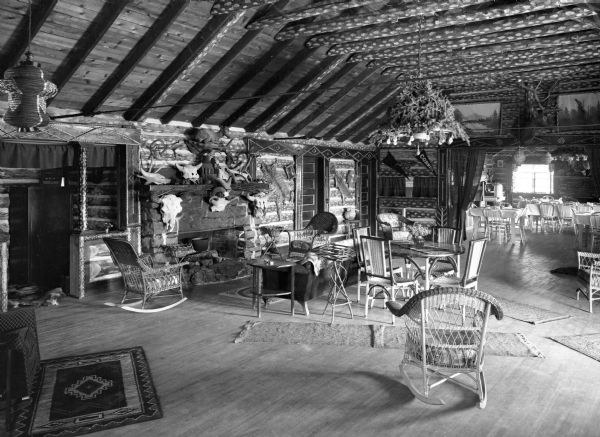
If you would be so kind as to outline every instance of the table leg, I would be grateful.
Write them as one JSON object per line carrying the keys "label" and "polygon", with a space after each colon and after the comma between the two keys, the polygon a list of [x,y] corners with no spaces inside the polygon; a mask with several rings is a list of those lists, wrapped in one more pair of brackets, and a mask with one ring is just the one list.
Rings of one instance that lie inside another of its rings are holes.
{"label": "table leg", "polygon": [[295,307],[294,309],[295,303],[295,268],[293,264],[290,268],[290,277],[291,275],[290,283],[290,287],[291,295],[290,293],[291,307],[291,315],[294,316],[295,314]]}
{"label": "table leg", "polygon": [[263,278],[263,272],[262,268],[256,268],[255,272],[256,272],[256,287],[257,309],[257,317],[261,319],[261,309]]}

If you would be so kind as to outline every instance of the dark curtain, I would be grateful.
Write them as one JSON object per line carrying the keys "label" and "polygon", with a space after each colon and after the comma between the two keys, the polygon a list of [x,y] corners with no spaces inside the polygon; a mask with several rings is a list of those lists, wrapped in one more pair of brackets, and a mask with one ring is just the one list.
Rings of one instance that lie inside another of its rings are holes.
{"label": "dark curtain", "polygon": [[[78,166],[76,150],[78,143],[38,144],[34,143],[6,141],[0,142],[0,167],[11,168],[29,168],[50,169],[71,166]],[[115,167],[116,163],[115,147],[110,145],[87,145],[87,163],[88,167]]]}
{"label": "dark curtain", "polygon": [[595,197],[600,197],[600,149],[590,147],[586,147],[586,152],[590,166],[591,170],[591,176],[593,180],[595,191]]}
{"label": "dark curtain", "polygon": [[484,165],[485,153],[483,150],[471,149],[466,148],[464,149],[449,150],[449,165],[453,180],[448,181],[450,187],[453,204],[454,217],[457,229],[462,229],[464,235],[466,235],[465,222],[465,217],[466,211],[470,203],[474,200],[479,184]]}

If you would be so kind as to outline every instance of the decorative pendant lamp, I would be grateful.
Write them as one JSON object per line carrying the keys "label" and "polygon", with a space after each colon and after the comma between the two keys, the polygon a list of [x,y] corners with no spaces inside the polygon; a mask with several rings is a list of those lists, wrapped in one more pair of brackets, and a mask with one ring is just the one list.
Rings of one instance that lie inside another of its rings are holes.
{"label": "decorative pendant lamp", "polygon": [[417,152],[420,144],[424,145],[433,140],[439,145],[446,143],[451,144],[455,138],[460,138],[469,144],[469,137],[461,124],[456,120],[454,115],[455,109],[449,100],[440,91],[433,88],[430,81],[421,79],[421,30],[424,17],[420,16],[418,27],[418,44],[417,75],[415,79],[410,81],[404,89],[397,95],[393,104],[388,109],[386,123],[370,134],[369,142],[379,147],[382,143],[397,145],[399,140],[403,140],[410,144],[417,142]]}
{"label": "decorative pendant lamp", "polygon": [[56,85],[44,79],[44,74],[40,65],[33,62],[29,47],[31,40],[31,1],[29,1],[29,9],[28,16],[29,24],[28,49],[25,55],[25,60],[21,61],[17,66],[7,69],[4,75],[4,80],[0,80],[0,92],[8,93],[8,110],[2,119],[8,124],[17,127],[19,132],[33,131],[38,127],[47,125],[50,121],[46,111],[46,100],[55,96],[58,91]]}

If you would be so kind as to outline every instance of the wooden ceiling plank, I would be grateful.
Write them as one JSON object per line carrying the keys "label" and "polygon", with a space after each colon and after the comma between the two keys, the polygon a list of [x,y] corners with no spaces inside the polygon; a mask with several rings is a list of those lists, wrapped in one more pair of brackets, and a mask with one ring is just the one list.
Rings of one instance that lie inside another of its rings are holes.
{"label": "wooden ceiling plank", "polygon": [[[267,129],[267,133],[272,134],[279,131],[288,123],[319,98],[321,94],[318,92],[313,92],[306,97],[292,110],[288,112],[275,123],[272,127]],[[351,63],[347,63],[317,89],[325,91],[336,84],[339,80],[352,71],[357,64]]]}
{"label": "wooden ceiling plank", "polygon": [[353,89],[360,84],[373,75],[373,70],[365,70],[349,82],[342,88],[339,89],[335,94],[320,105],[311,114],[306,117],[287,133],[291,136],[294,136],[307,126],[318,117],[322,115],[326,111],[333,106],[348,94]]}
{"label": "wooden ceiling plank", "polygon": [[[547,0],[533,0],[535,1],[512,4],[506,4],[501,6],[487,8],[483,10],[471,10],[467,12],[463,10],[451,11],[452,13],[438,15],[424,19],[422,23],[422,32],[429,31],[445,27],[468,25],[482,21],[505,18],[510,16],[528,14],[556,7],[553,2],[551,6]],[[318,47],[324,45],[337,44],[363,40],[389,37],[413,33],[417,30],[418,17],[411,17],[398,22],[379,25],[366,26],[347,31],[327,33],[313,36],[306,43],[308,47]],[[560,3],[562,7],[579,3],[579,0],[571,0]]]}
{"label": "wooden ceiling plank", "polygon": [[307,24],[302,23],[286,25],[275,37],[277,40],[283,40],[297,37],[303,35],[311,35],[329,32],[336,32],[369,25],[390,22],[395,22],[401,19],[415,17],[421,15],[429,16],[441,11],[452,9],[459,9],[470,6],[488,3],[488,0],[444,0],[442,1],[430,1],[419,3],[411,3],[408,5],[392,6],[388,6],[376,11],[350,16],[339,17],[323,20]]}
{"label": "wooden ceiling plank", "polygon": [[520,33],[519,29],[524,29],[532,33],[531,27],[546,25],[569,20],[579,20],[594,14],[588,8],[576,7],[569,9],[562,9],[502,19],[460,27],[450,27],[421,33],[421,38],[418,32],[387,37],[356,41],[334,45],[328,50],[328,54],[333,56],[352,53],[414,45],[418,44],[420,38],[423,45],[451,40],[474,38],[478,37],[485,38],[493,42],[492,35],[498,36],[502,32],[509,31],[515,35]]}
{"label": "wooden ceiling plank", "polygon": [[255,7],[262,6],[276,2],[278,0],[215,0],[211,9],[210,13],[214,15],[222,14],[226,14]]}
{"label": "wooden ceiling plank", "polygon": [[[5,45],[3,50],[5,54],[0,57],[0,77],[2,77],[7,68],[16,65],[27,49],[29,42],[27,36],[29,32],[29,18],[27,14],[22,18]],[[37,35],[45,21],[54,9],[58,0],[50,0],[46,1],[39,1],[31,5],[31,41]]]}
{"label": "wooden ceiling plank", "polygon": [[246,114],[262,99],[278,86],[299,66],[306,62],[309,57],[317,50],[304,47],[285,63],[261,85],[259,89],[254,92],[255,97],[249,98],[221,124],[228,127],[233,125],[239,118]]}
{"label": "wooden ceiling plank", "polygon": [[[570,21],[538,26],[533,29],[524,29],[516,31],[508,31],[493,33],[476,37],[469,37],[429,43],[424,43],[422,47],[422,53],[427,53],[466,49],[472,47],[486,46],[503,44],[504,47],[509,47],[510,44],[521,45],[526,40],[535,40],[545,37],[551,37],[560,34],[572,34],[565,37],[570,38],[579,32],[594,29],[595,25],[592,21],[586,20],[582,22],[574,22]],[[415,52],[415,46],[407,46],[403,47],[395,47],[359,53],[355,53],[349,58],[349,62],[359,62],[384,58],[402,56],[414,56]]]}
{"label": "wooden ceiling plank", "polygon": [[171,0],[143,36],[129,52],[109,77],[94,94],[84,105],[81,110],[84,114],[91,115],[108,97],[113,91],[129,74],[160,38],[169,27],[170,25],[188,5],[190,0]]}
{"label": "wooden ceiling plank", "polygon": [[191,121],[192,125],[199,126],[207,120],[232,97],[267,65],[290,45],[292,41],[277,41],[270,49],[239,75],[238,79],[223,92],[216,101],[211,104],[199,115]]}
{"label": "wooden ceiling plank", "polygon": [[[386,87],[370,99],[357,110],[353,112],[325,134],[323,135],[323,139],[330,140],[338,135],[338,133],[346,130],[363,119],[365,117],[370,114],[380,106],[387,106],[388,103],[394,96],[405,84],[400,83]],[[362,101],[362,99],[358,99],[355,101]]]}
{"label": "wooden ceiling plank", "polygon": [[[541,56],[546,54],[551,55],[556,51],[560,52],[564,51],[586,49],[597,44],[600,40],[600,34],[596,31],[589,31],[588,35],[580,35],[575,39],[565,38],[564,34],[560,35],[532,40],[525,40],[514,43],[482,46],[461,50],[426,53],[421,55],[421,64],[448,62],[483,62],[487,59],[499,58],[510,56]],[[418,62],[418,57],[413,55],[412,57],[401,56],[370,61],[366,68],[383,68],[395,66],[416,67]]]}
{"label": "wooden ceiling plank", "polygon": [[355,124],[354,126],[348,129],[342,134],[337,136],[337,140],[341,142],[348,140],[354,143],[353,137],[360,135],[358,134],[365,131],[370,132],[376,129],[385,119],[385,114],[387,111],[387,105],[381,105],[368,116],[359,124]]}
{"label": "wooden ceiling plank", "polygon": [[221,39],[231,22],[235,22],[240,19],[240,14],[219,15],[212,17],[206,24],[158,77],[142,94],[122,116],[127,120],[134,121],[138,121],[154,102],[156,102],[167,89],[189,65],[193,61],[206,49],[210,49],[215,42]]}
{"label": "wooden ceiling plank", "polygon": [[[173,120],[180,111],[188,104],[228,66],[231,62],[237,58],[240,53],[261,33],[262,29],[247,31],[202,77],[160,118],[161,123],[166,124]],[[277,10],[284,7],[290,0],[281,0],[273,5],[267,5],[258,9],[253,17],[262,17],[271,10]]]}
{"label": "wooden ceiling plank", "polygon": [[[458,74],[476,71],[484,72],[491,68],[496,69],[506,68],[515,66],[538,65],[544,65],[550,58],[555,62],[562,62],[575,61],[583,59],[592,59],[600,55],[600,49],[597,44],[577,50],[571,47],[561,50],[554,49],[550,51],[537,54],[532,51],[526,51],[519,55],[515,53],[508,53],[499,57],[485,57],[477,58],[480,62],[472,62],[474,61],[459,63],[454,61],[426,64],[421,67],[421,75],[428,76],[434,75],[439,72],[451,72],[454,74]],[[417,71],[411,66],[395,66],[384,69],[381,74],[397,76],[401,75],[405,77],[412,75]]]}
{"label": "wooden ceiling plank", "polygon": [[288,11],[277,16],[265,17],[252,21],[245,27],[248,29],[260,29],[265,27],[280,26],[292,21],[295,21],[315,16],[319,16],[358,7],[380,2],[380,0],[334,0],[336,1],[320,2],[317,6],[312,5]]}
{"label": "wooden ceiling plank", "polygon": [[52,82],[56,84],[59,93],[64,86],[83,63],[89,54],[100,41],[104,35],[110,28],[112,24],[131,0],[125,0],[116,4],[109,2],[105,4],[96,16],[81,38],[76,42],[74,46],[55,71],[52,77]]}
{"label": "wooden ceiling plank", "polygon": [[[254,120],[245,127],[246,131],[257,131],[272,123],[284,114],[286,114],[295,103],[304,97],[305,93],[311,90],[316,89],[331,72],[344,62],[344,57],[326,57],[323,60],[306,74],[292,86],[288,90],[288,94],[280,97]],[[345,66],[350,65],[346,63]]]}

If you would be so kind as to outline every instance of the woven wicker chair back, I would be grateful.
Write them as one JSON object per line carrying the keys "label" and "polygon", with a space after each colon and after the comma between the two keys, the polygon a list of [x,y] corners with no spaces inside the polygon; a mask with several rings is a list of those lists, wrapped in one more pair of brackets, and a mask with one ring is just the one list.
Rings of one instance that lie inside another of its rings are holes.
{"label": "woven wicker chair back", "polygon": [[337,217],[333,214],[329,212],[320,212],[313,216],[307,225],[305,229],[311,229],[323,231],[332,234],[337,232],[338,226],[338,222]]}
{"label": "woven wicker chair back", "polygon": [[114,262],[118,265],[125,265],[137,267],[141,267],[139,261],[138,256],[135,251],[132,245],[127,241],[118,239],[110,238],[105,238],[103,239],[109,250]]}

